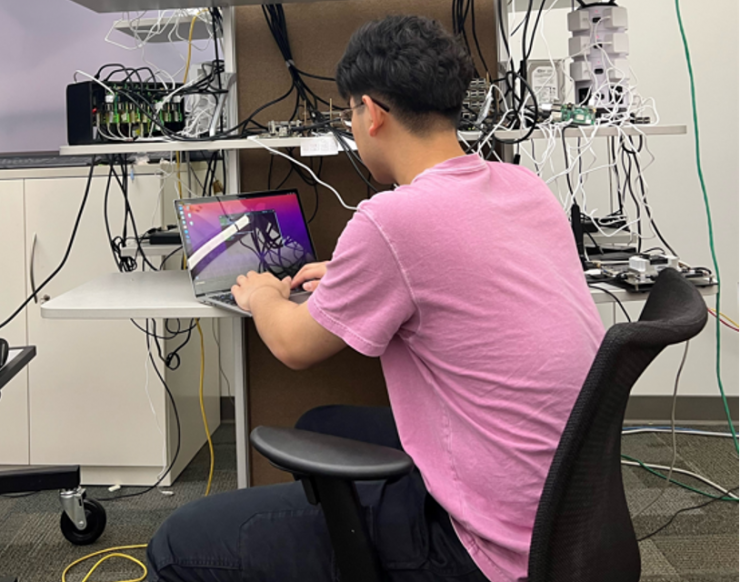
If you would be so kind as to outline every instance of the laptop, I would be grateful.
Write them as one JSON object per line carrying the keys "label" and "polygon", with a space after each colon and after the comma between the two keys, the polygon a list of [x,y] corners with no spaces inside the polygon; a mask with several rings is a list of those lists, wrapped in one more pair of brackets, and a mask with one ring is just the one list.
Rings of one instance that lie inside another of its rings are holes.
{"label": "laptop", "polygon": [[[199,302],[237,312],[244,316],[246,312],[238,307],[230,291],[238,276],[251,271],[271,273],[280,279],[296,275],[305,264],[316,261],[316,255],[297,191],[293,190],[273,191],[175,200],[175,208],[184,251],[195,297]],[[299,302],[304,301],[309,294],[301,290],[293,290],[290,299]]]}

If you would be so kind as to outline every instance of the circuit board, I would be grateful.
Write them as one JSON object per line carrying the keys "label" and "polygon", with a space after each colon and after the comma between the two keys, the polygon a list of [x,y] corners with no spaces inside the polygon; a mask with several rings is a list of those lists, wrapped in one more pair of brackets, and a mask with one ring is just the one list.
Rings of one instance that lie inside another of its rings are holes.
{"label": "circuit board", "polygon": [[557,105],[553,105],[551,116],[551,120],[555,122],[562,122],[568,124],[589,126],[596,124],[596,109],[592,107],[578,107],[572,104]]}

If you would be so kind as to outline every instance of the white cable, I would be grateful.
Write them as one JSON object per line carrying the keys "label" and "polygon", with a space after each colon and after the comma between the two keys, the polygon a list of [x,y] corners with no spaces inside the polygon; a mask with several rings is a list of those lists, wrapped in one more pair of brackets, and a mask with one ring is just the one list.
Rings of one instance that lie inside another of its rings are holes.
{"label": "white cable", "polygon": [[279,155],[287,159],[292,163],[297,165],[308,171],[315,181],[334,193],[341,205],[347,210],[356,211],[358,208],[347,205],[342,198],[338,191],[328,184],[320,179],[308,166],[298,161],[286,154],[268,146],[262,142],[255,136],[250,136],[248,139],[254,142],[274,154]]}
{"label": "white cable", "polygon": [[108,92],[114,95],[117,93],[103,82],[92,75],[80,70],[76,70],[74,74],[76,75],[78,74],[88,78],[93,81],[102,86]]}
{"label": "white cable", "polygon": [[[733,438],[732,433],[726,432],[721,432],[707,431],[696,429],[677,429],[677,434],[682,434],[698,436],[702,436],[722,438]],[[637,428],[633,429],[625,427],[622,431],[622,435],[627,435],[649,433],[670,433],[672,429],[666,428]],[[739,435],[734,438],[740,438],[740,435]]]}
{"label": "white cable", "polygon": [[162,470],[158,475],[156,480],[160,479],[167,469],[168,465],[167,460],[167,443],[164,432],[160,424],[158,416],[154,407],[149,388],[149,367],[151,363],[151,345],[149,345],[147,351],[144,364],[146,377],[145,382],[145,390],[152,414],[153,414],[159,434],[162,438]]}
{"label": "white cable", "polygon": [[671,462],[665,482],[660,492],[656,495],[654,499],[645,505],[631,516],[633,518],[642,513],[662,498],[669,486],[673,475],[678,454],[677,449],[675,422],[676,405],[677,399],[679,380],[685,364],[689,348],[689,343],[688,339],[685,343],[684,352],[679,366],[674,385],[674,389],[672,398],[671,415],[672,455]]}
{"label": "white cable", "polygon": [[[673,473],[677,473],[689,476],[701,481],[707,485],[726,495],[735,499],[739,499],[737,495],[730,492],[725,488],[719,485],[697,473],[684,469],[676,467],[673,467]],[[669,471],[671,467],[662,465],[649,463],[641,463],[622,459],[621,464],[629,466],[640,467],[644,466],[656,470]]]}

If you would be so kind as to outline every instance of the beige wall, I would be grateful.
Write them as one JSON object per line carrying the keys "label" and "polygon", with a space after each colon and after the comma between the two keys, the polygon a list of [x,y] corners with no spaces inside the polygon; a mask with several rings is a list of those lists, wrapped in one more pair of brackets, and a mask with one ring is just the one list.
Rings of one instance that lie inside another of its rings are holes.
{"label": "beige wall", "polygon": [[[268,352],[250,323],[248,348],[250,425],[292,425],[303,412],[321,404],[345,403],[369,405],[387,404],[387,395],[379,362],[348,350],[313,370],[298,373],[288,370]],[[449,0],[413,0],[402,2],[391,0],[358,0],[343,2],[324,2],[284,5],[294,59],[298,67],[310,73],[331,76],[352,32],[362,23],[391,13],[424,14],[441,20],[447,28],[452,28]],[[290,85],[288,71],[266,25],[260,7],[241,7],[236,10],[237,26],[237,47],[240,97],[239,112],[242,120],[261,105],[285,93]],[[352,214],[341,208],[331,192],[319,189],[320,210],[310,228],[320,259],[329,259],[337,239]],[[356,174],[345,155],[325,158],[322,178],[339,190],[348,204],[355,205],[367,196],[367,187]],[[269,154],[259,151],[246,151],[241,154],[242,191],[261,190],[267,187]],[[493,7],[480,2],[476,17],[479,36],[489,67],[494,62],[493,37],[494,26]],[[287,480],[287,476],[274,469],[256,453],[252,465],[253,483],[257,485]],[[307,216],[312,214],[315,203],[315,192],[294,175],[284,187],[298,187]],[[295,103],[291,99],[262,113],[257,119],[262,122],[287,119]],[[339,99],[333,84],[309,79],[311,85],[321,96]],[[275,159],[272,187],[284,178],[290,164],[284,159]]]}

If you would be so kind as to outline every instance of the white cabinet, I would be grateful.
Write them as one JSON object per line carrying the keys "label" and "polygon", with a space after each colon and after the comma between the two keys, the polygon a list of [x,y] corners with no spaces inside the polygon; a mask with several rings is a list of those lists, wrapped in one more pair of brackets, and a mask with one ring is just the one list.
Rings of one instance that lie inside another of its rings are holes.
{"label": "white cabinet", "polygon": [[[25,236],[24,227],[23,180],[0,181],[0,265],[0,324],[27,298],[24,253]],[[28,368],[25,368],[0,391],[0,464],[20,465],[29,463],[28,420]],[[0,337],[7,339],[11,346],[27,345],[27,338],[25,314],[21,314],[0,330]]]}
{"label": "white cabinet", "polygon": [[[97,169],[68,261],[62,270],[39,294],[40,303],[31,303],[12,325],[0,331],[14,343],[37,345],[37,357],[20,376],[5,388],[0,403],[0,464],[81,464],[83,484],[151,484],[171,460],[177,446],[176,422],[165,390],[149,360],[145,335],[129,321],[86,321],[42,319],[40,306],[47,296],[55,297],[116,268],[106,235],[103,210],[107,171]],[[60,263],[67,248],[88,180],[84,169],[76,175],[7,181],[0,180],[3,213],[0,217],[0,240],[3,244],[3,291],[0,297],[0,317],[4,317],[30,293],[30,270],[38,287]],[[197,330],[193,330],[191,340],[180,353],[181,364],[177,372],[167,369],[152,346],[155,361],[175,398],[180,416],[182,445],[179,460],[172,473],[176,477],[206,440],[198,401],[200,346]],[[162,180],[156,169],[138,174],[129,187],[129,199],[140,233],[161,223]],[[217,355],[209,322],[203,322],[207,359],[205,389],[208,418],[211,432],[219,426]],[[114,183],[109,194],[108,213],[113,234],[120,234],[124,216],[123,196]],[[171,342],[162,342],[164,353],[183,341],[184,335]],[[167,336],[163,321],[158,321],[157,334]],[[183,330],[191,321],[182,321]],[[162,482],[169,485],[171,476]]]}

